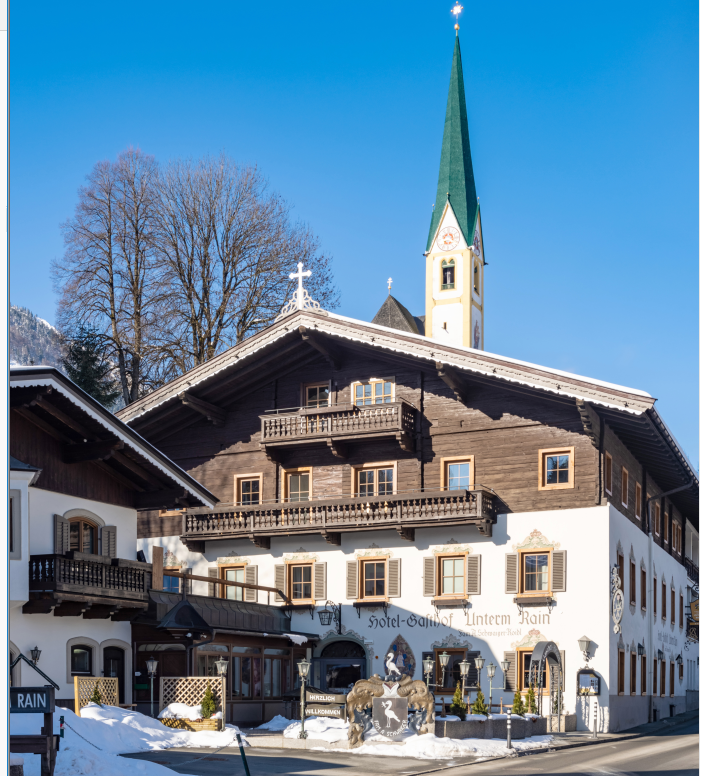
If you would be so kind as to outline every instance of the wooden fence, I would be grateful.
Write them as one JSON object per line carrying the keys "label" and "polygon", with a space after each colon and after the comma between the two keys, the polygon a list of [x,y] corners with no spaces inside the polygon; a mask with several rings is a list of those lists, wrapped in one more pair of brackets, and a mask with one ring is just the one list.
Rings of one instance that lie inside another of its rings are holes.
{"label": "wooden fence", "polygon": [[210,684],[213,695],[217,704],[217,711],[225,711],[226,687],[226,677],[215,677],[200,676],[196,677],[160,677],[160,692],[159,713],[167,706],[172,703],[180,703],[195,707],[201,703],[208,684]]}
{"label": "wooden fence", "polygon": [[80,717],[80,710],[89,703],[92,695],[96,686],[99,686],[99,690],[102,705],[119,706],[118,679],[113,677],[84,677],[74,676],[74,706],[76,714]]}

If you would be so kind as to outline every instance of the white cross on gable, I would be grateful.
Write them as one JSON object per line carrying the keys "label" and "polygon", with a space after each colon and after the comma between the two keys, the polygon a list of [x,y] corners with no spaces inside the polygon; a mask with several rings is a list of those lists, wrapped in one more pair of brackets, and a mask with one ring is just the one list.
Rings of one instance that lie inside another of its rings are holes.
{"label": "white cross on gable", "polygon": [[290,279],[298,279],[297,298],[297,309],[302,310],[304,307],[304,296],[303,279],[306,277],[310,277],[312,273],[311,270],[303,271],[303,264],[301,261],[297,266],[298,272],[290,274]]}

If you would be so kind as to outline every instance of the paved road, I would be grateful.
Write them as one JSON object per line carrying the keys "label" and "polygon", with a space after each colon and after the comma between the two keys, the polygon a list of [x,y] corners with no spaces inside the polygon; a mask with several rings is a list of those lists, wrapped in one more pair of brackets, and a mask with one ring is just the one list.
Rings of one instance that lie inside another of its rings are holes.
{"label": "paved road", "polygon": [[[390,774],[394,776],[415,776],[432,771],[438,776],[505,776],[567,774],[584,776],[699,776],[699,735],[698,718],[688,723],[634,740],[612,742],[554,752],[478,763],[474,761],[429,761],[404,758],[372,757],[342,753],[246,748],[251,776],[277,776],[283,774],[299,776],[366,776],[377,774]],[[177,773],[201,776],[245,776],[238,750],[227,750],[190,765],[177,765],[199,755],[191,750],[167,750],[129,756],[159,762]]]}

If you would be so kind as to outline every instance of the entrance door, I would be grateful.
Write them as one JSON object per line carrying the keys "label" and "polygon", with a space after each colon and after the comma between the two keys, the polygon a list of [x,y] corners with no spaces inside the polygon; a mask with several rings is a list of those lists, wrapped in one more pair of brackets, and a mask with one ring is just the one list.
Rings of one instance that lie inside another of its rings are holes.
{"label": "entrance door", "polygon": [[348,641],[336,641],[330,643],[322,650],[320,658],[314,659],[319,661],[320,675],[320,689],[331,692],[348,693],[354,684],[365,677],[366,660],[365,649],[359,643]]}
{"label": "entrance door", "polygon": [[103,654],[104,676],[109,677],[116,677],[118,680],[118,695],[120,704],[125,704],[125,690],[124,686],[125,678],[125,661],[124,650],[118,647],[111,646],[105,648]]}

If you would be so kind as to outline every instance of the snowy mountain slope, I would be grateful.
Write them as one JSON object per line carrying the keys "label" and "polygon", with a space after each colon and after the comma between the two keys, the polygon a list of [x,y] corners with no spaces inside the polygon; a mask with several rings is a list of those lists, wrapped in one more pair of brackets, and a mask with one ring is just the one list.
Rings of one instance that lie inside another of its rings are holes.
{"label": "snowy mountain slope", "polygon": [[62,353],[59,331],[26,308],[10,305],[10,361],[12,366],[39,365],[54,366],[62,370],[61,361]]}

